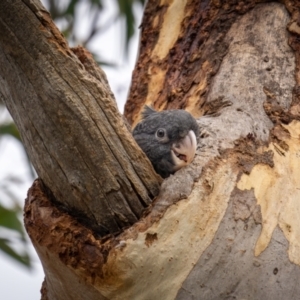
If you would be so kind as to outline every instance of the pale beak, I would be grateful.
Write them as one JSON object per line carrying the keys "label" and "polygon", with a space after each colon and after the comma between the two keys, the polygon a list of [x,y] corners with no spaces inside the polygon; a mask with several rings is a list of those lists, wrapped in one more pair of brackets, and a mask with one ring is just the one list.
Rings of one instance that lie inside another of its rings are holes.
{"label": "pale beak", "polygon": [[194,131],[190,130],[186,136],[183,139],[178,142],[173,144],[171,148],[171,152],[173,161],[175,165],[173,171],[176,171],[181,168],[191,163],[194,158],[196,152],[197,144],[197,140]]}

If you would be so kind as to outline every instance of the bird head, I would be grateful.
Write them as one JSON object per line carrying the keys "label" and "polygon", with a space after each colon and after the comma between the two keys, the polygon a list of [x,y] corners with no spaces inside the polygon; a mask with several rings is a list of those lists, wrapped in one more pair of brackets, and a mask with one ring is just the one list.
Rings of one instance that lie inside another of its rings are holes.
{"label": "bird head", "polygon": [[170,110],[158,112],[147,106],[145,106],[142,116],[142,120],[137,124],[133,131],[133,136],[140,147],[143,150],[150,160],[156,172],[165,178],[172,174],[181,168],[191,163],[195,155],[199,130],[198,125],[196,121],[191,114],[183,110]]}

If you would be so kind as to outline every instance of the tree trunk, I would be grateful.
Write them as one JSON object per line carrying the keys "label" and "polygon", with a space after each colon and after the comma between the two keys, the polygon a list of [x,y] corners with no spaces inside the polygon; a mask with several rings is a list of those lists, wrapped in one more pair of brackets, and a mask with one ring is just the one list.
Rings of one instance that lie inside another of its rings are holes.
{"label": "tree trunk", "polygon": [[[163,181],[160,190],[147,215],[118,235],[99,238],[92,232],[93,226],[84,227],[77,219],[62,211],[43,189],[42,180],[60,203],[68,203],[68,207],[81,211],[81,207],[73,204],[73,194],[69,197],[59,189],[71,189],[73,180],[58,184],[59,176],[46,180],[50,176],[38,170],[41,180],[35,182],[29,192],[25,208],[25,224],[43,264],[46,276],[42,291],[42,299],[296,299],[300,292],[298,281],[300,274],[300,228],[299,219],[300,209],[298,179],[300,174],[299,65],[300,5],[298,1],[286,1],[276,2],[253,1],[148,0],[143,21],[139,56],[133,76],[131,90],[124,114],[133,126],[137,124],[143,104],[151,104],[158,109],[180,108],[188,110],[197,118],[201,132],[196,158],[192,164]],[[0,63],[7,61],[7,70],[0,70],[1,91],[25,136],[28,126],[23,114],[34,115],[17,93],[30,88],[46,68],[34,68],[37,58],[45,60],[45,66],[52,64],[61,67],[54,78],[45,77],[52,87],[48,88],[38,80],[39,93],[34,105],[46,107],[46,101],[56,99],[56,88],[67,99],[72,99],[83,90],[96,96],[95,88],[104,80],[94,74],[89,85],[80,73],[89,68],[81,65],[71,52],[61,50],[62,42],[53,42],[58,35],[46,29],[43,16],[35,11],[37,17],[33,22],[41,22],[38,28],[46,37],[43,45],[49,44],[50,49],[59,49],[52,55],[37,56],[41,50],[22,68],[20,49],[27,37],[16,47],[9,42],[22,34],[14,34],[5,39],[0,37]],[[62,122],[79,122],[94,137],[84,114],[69,114],[68,111],[80,111],[77,102],[66,100],[60,109],[58,102],[53,109],[31,121],[38,133],[45,127],[44,118]],[[43,130],[38,137],[48,136],[45,143],[35,142],[36,135],[28,134],[27,147],[35,154],[41,146],[51,149],[56,142],[56,131]],[[2,17],[3,7],[14,6],[3,0],[0,5],[0,28],[6,38],[9,25],[19,22],[18,10]],[[72,130],[67,126],[69,131],[60,137],[72,141],[71,146],[81,147],[86,134],[83,130]],[[120,222],[127,205],[114,200],[120,211],[114,216],[118,225],[102,232],[114,232],[135,221]],[[155,186],[151,195],[155,195],[158,179],[152,174],[137,174],[150,180],[141,180],[145,191]],[[123,122],[106,128],[97,145],[102,149],[110,130],[118,132],[120,126],[125,133]],[[116,106],[107,105],[99,100],[93,108],[112,117]],[[99,185],[91,186],[91,177],[82,173],[87,191],[100,189]],[[76,95],[69,95],[69,86],[74,73],[77,78]],[[95,147],[86,147],[86,160],[94,161]],[[119,137],[122,145],[134,145],[126,133]],[[102,219],[103,205],[100,212],[92,221],[99,225],[106,224]],[[102,128],[102,118],[93,117],[96,112],[91,109],[91,120],[98,120],[96,128]],[[31,155],[36,165],[44,164],[45,157]],[[118,150],[114,139],[108,144],[112,153]],[[91,210],[88,196],[83,193],[80,198]],[[133,154],[124,146],[128,155],[124,158],[128,165]],[[136,165],[146,164],[146,159],[140,155]],[[106,191],[111,183],[104,179],[102,190]],[[96,91],[103,96],[108,89],[103,86]],[[110,193],[102,193],[101,202],[109,199]],[[27,9],[33,13],[33,1],[23,1],[29,3]],[[124,170],[125,162],[121,166],[125,177],[132,178]],[[99,178],[104,178],[105,170],[101,168]],[[43,39],[39,36],[34,45],[42,43]],[[21,70],[29,79],[25,80],[20,74]],[[58,79],[67,71],[62,83]],[[114,164],[111,158],[106,165]],[[139,196],[140,190],[132,188]],[[62,56],[67,59],[62,65]],[[69,161],[64,155],[60,159]],[[67,61],[75,61],[74,66]],[[89,143],[96,143],[93,138]]]}

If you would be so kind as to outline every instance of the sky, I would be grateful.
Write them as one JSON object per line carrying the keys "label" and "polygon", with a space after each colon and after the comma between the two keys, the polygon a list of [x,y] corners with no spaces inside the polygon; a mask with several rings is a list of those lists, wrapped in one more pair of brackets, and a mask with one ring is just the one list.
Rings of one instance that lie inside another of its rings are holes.
{"label": "sky", "polygon": [[[119,109],[122,113],[124,107],[137,54],[139,34],[137,30],[130,43],[129,54],[127,59],[124,58],[121,40],[121,23],[116,23],[113,27],[97,38],[90,46],[92,50],[108,61],[113,61],[118,64],[118,68],[103,67],[118,104]],[[33,247],[29,246],[33,264],[32,270],[27,269],[0,252],[0,299],[7,300],[31,300],[40,299],[40,290],[44,275],[42,267],[36,254]],[[4,137],[0,139],[0,183],[4,181],[8,176],[15,176],[22,179],[22,183],[13,186],[13,191],[21,206],[23,207],[27,192],[33,181],[26,161],[26,156],[23,149],[18,141],[10,137]],[[106,0],[105,11],[103,15],[107,18],[116,11],[114,1]],[[80,12],[81,21],[78,30],[83,36],[86,26],[86,19],[84,6]],[[135,13],[137,21],[136,28],[140,24],[142,15],[142,9],[136,6]],[[10,204],[8,199],[0,198],[6,205]],[[7,113],[1,113],[0,120],[7,117]]]}

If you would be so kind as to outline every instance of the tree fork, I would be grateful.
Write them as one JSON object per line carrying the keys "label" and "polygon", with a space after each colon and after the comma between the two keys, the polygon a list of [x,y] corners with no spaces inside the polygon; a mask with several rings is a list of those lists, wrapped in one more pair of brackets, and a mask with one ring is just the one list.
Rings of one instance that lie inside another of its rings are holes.
{"label": "tree fork", "polygon": [[300,272],[299,193],[298,184],[300,176],[299,73],[299,18],[300,4],[296,1],[269,2],[259,1],[239,1],[149,0],[147,4],[142,25],[141,48],[126,109],[126,117],[134,125],[144,104],[152,104],[157,108],[184,108],[201,117],[198,121],[201,131],[201,137],[197,155],[192,165],[179,171],[164,181],[148,215],[117,236],[100,240],[88,229],[54,206],[44,194],[39,182],[35,182],[28,195],[25,213],[26,227],[42,260],[46,276],[43,292],[44,299],[81,299],[83,294],[90,299],[215,299],[233,298],[256,299],[293,299],[300,291],[299,280]]}

